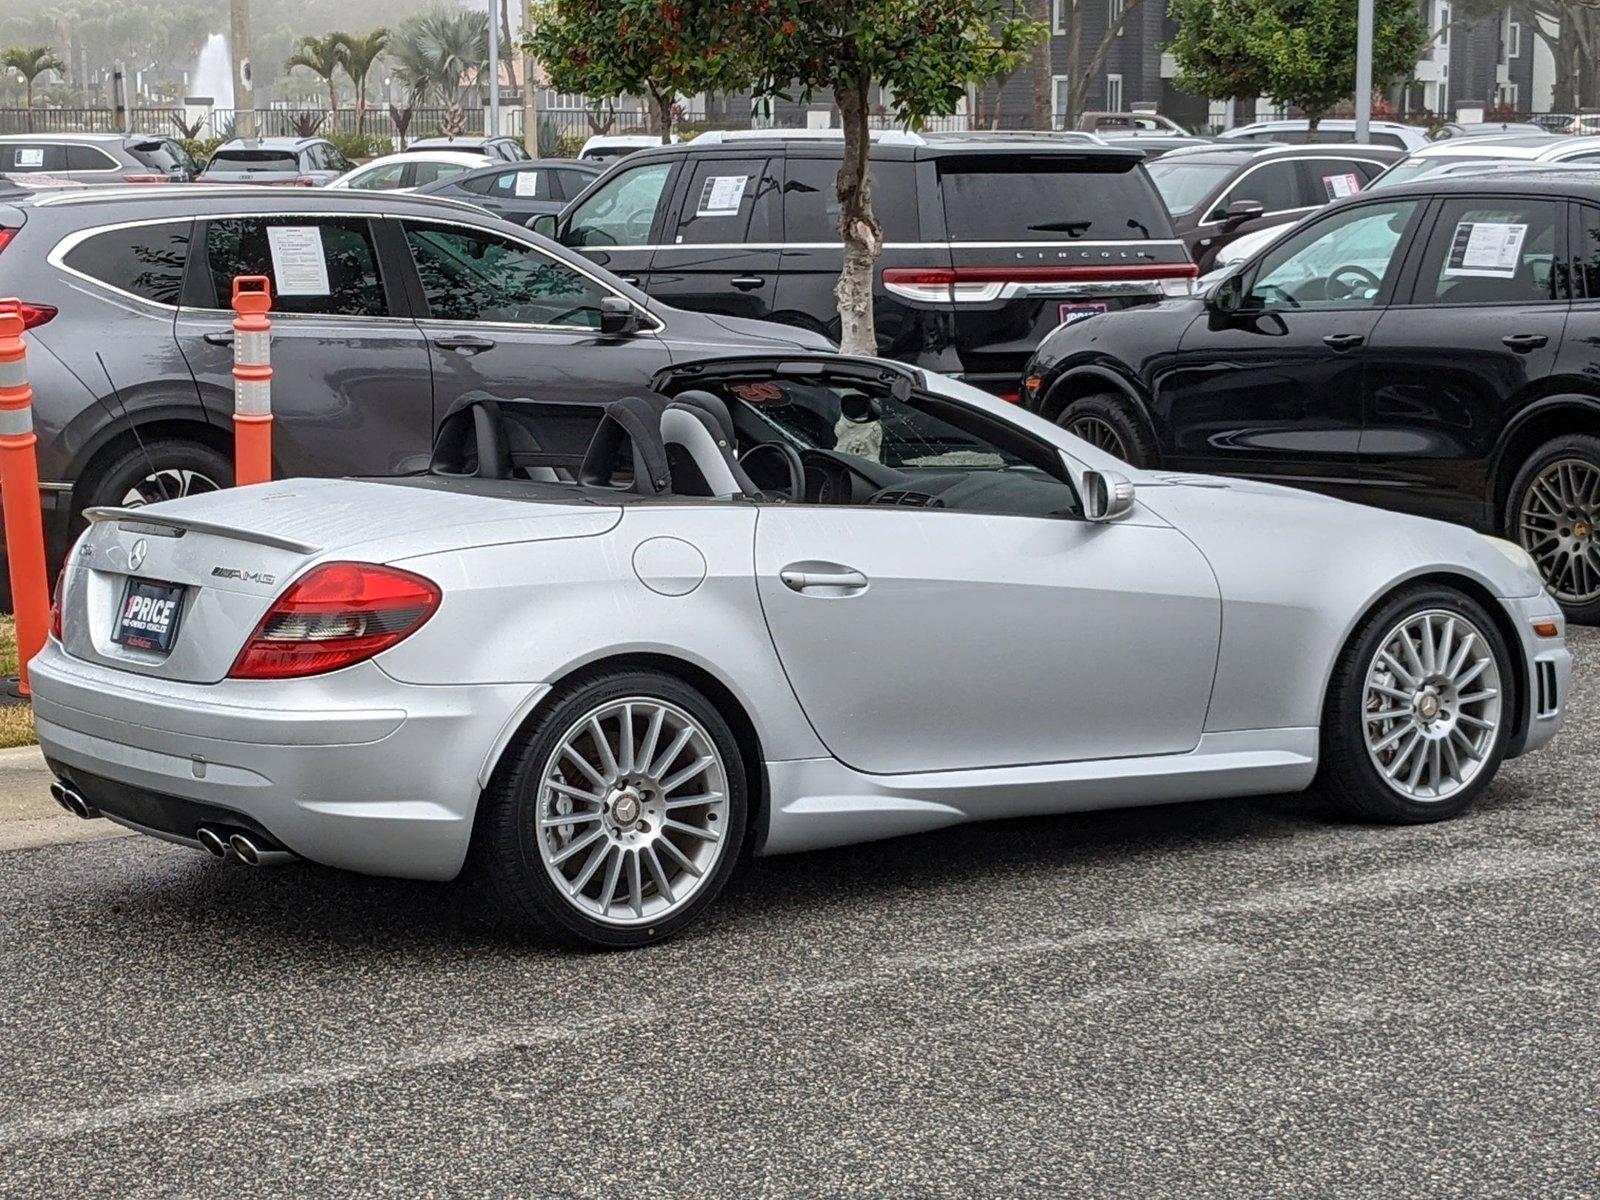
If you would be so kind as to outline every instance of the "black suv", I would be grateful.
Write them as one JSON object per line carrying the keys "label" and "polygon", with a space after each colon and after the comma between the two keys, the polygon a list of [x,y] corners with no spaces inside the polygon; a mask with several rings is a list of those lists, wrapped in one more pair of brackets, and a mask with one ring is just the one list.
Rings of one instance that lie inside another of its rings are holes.
{"label": "black suv", "polygon": [[[886,244],[876,272],[876,315],[880,352],[1015,398],[1020,371],[1040,338],[1064,322],[1188,292],[1196,272],[1142,166],[1142,152],[1082,140],[1012,134],[925,135],[885,133],[871,147],[872,191]],[[536,218],[535,226],[669,303],[692,309],[775,320],[838,338],[835,286],[842,264],[836,179],[842,156],[842,138],[755,132],[701,135],[691,142],[639,151],[619,162],[555,219]]]}
{"label": "black suv", "polygon": [[828,349],[826,340],[789,328],[675,310],[646,296],[576,255],[463,203],[388,193],[255,187],[11,189],[0,179],[0,294],[23,299],[47,532],[52,558],[58,557],[78,515],[89,505],[135,505],[232,481],[231,279],[242,274],[274,277],[272,344],[275,472],[280,476],[400,473],[425,465],[437,422],[462,393],[480,389],[495,395],[551,394],[577,405],[601,405],[644,386],[655,372],[677,361],[746,350]]}
{"label": "black suv", "polygon": [[1402,151],[1387,147],[1349,144],[1331,145],[1264,146],[1246,142],[1172,151],[1147,168],[1171,215],[1175,226],[1202,272],[1210,271],[1218,251],[1236,238],[1257,229],[1293,222],[1329,202],[1360,190],[1402,155]]}
{"label": "black suv", "polygon": [[1600,620],[1600,183],[1579,171],[1423,179],[1336,202],[1227,274],[1209,295],[1086,320],[1045,339],[1028,371],[1023,404],[1135,464],[1256,477],[1310,488],[1505,535],[1530,551],[1555,596],[1576,620]]}

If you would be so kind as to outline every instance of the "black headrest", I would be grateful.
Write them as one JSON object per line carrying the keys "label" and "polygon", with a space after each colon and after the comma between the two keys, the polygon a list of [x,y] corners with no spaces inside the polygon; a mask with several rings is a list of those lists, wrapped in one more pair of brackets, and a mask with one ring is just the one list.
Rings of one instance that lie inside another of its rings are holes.
{"label": "black headrest", "polygon": [[732,415],[726,403],[719,397],[709,391],[698,389],[689,389],[676,394],[673,398],[674,402],[693,406],[703,410],[710,414],[720,428],[722,439],[731,445],[735,444],[735,426]]}
{"label": "black headrest", "polygon": [[631,454],[633,478],[631,490],[639,494],[656,495],[670,490],[670,477],[665,446],[660,431],[661,414],[667,406],[665,397],[629,396],[608,404],[578,470],[578,481],[586,486],[615,487],[613,479],[618,457],[626,446]]}

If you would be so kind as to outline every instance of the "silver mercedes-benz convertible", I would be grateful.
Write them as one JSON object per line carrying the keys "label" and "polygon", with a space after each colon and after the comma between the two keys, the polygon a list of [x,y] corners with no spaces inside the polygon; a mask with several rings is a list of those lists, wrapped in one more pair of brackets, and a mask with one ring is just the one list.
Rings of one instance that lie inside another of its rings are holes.
{"label": "silver mercedes-benz convertible", "polygon": [[97,509],[62,574],[54,635],[31,667],[39,736],[64,806],[246,863],[287,855],[374,874],[447,880],[475,861],[500,909],[574,940],[624,947],[670,936],[712,903],[744,853],[776,854],[913,833],[978,819],[1292,791],[1319,782],[1352,815],[1391,822],[1426,822],[1460,813],[1488,786],[1503,759],[1541,747],[1559,727],[1570,671],[1562,616],[1521,548],[1452,526],[1259,483],[1133,470],[1048,423],[964,385],[885,361],[807,355],[680,364],[656,377],[652,392],[596,408],[468,395],[445,417],[428,474],[380,481],[293,479],[129,510]]}

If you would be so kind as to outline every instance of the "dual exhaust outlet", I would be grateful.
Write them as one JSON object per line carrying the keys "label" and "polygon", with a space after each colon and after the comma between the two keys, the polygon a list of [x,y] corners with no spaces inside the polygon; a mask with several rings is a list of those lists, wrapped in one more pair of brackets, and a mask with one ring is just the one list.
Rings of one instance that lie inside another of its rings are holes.
{"label": "dual exhaust outlet", "polygon": [[[258,836],[243,832],[229,832],[202,825],[196,832],[195,839],[202,848],[219,860],[233,859],[251,866],[259,866],[292,860],[294,855]],[[88,820],[101,818],[103,814],[70,783],[57,779],[50,784],[50,795],[64,810],[81,819]]]}

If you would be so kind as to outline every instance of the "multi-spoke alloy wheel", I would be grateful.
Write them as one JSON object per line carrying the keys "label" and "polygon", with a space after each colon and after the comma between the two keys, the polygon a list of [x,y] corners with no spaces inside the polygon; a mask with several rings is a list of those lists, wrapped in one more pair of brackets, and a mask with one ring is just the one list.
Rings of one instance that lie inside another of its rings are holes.
{"label": "multi-spoke alloy wheel", "polygon": [[1071,420],[1067,427],[1070,433],[1093,446],[1126,461],[1128,452],[1120,433],[1104,418],[1094,415],[1082,415]]}
{"label": "multi-spoke alloy wheel", "polygon": [[1589,604],[1600,597],[1600,468],[1583,458],[1561,457],[1544,465],[1523,487],[1516,516],[1519,540],[1536,562],[1549,588],[1558,600],[1567,604]]}
{"label": "multi-spoke alloy wheel", "polygon": [[174,499],[220,490],[220,484],[198,471],[172,468],[148,474],[126,490],[119,502],[121,507],[137,507],[170,499]]}
{"label": "multi-spoke alloy wheel", "polygon": [[712,904],[739,861],[747,820],[746,753],[719,708],[686,681],[658,671],[623,667],[562,684],[542,704],[538,718],[519,738],[482,798],[475,836],[476,853],[506,915],[527,917],[566,940],[613,947],[644,945],[671,936]]}
{"label": "multi-spoke alloy wheel", "polygon": [[1500,672],[1495,656],[1482,631],[1459,612],[1437,609],[1411,614],[1390,629],[1367,668],[1364,703],[1364,727],[1367,752],[1389,786],[1411,800],[1431,802],[1443,800],[1471,782],[1485,763],[1498,735],[1503,711]]}
{"label": "multi-spoke alloy wheel", "polygon": [[1403,589],[1370,612],[1341,651],[1335,663],[1324,708],[1320,745],[1320,781],[1325,796],[1355,817],[1397,823],[1416,823],[1443,820],[1466,810],[1492,781],[1510,743],[1518,685],[1511,649],[1488,612],[1480,602],[1448,585],[1421,583]]}
{"label": "multi-spoke alloy wheel", "polygon": [[545,765],[538,805],[538,845],[547,873],[569,902],[595,920],[626,925],[659,921],[688,904],[724,852],[727,800],[726,769],[721,755],[709,734],[693,716],[675,705],[645,697],[630,697],[601,705],[572,723]]}

